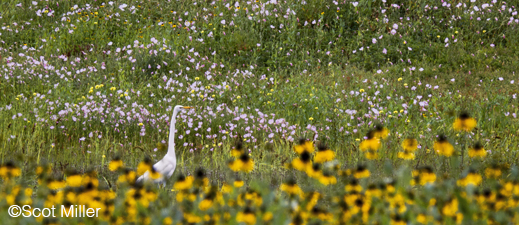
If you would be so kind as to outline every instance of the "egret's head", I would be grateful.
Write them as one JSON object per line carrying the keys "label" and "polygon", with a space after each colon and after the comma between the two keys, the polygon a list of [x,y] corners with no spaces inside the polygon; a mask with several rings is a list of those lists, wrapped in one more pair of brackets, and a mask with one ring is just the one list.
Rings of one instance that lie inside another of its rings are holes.
{"label": "egret's head", "polygon": [[178,106],[175,106],[174,111],[181,112],[179,111],[190,109],[195,107],[184,106],[180,105],[176,105]]}

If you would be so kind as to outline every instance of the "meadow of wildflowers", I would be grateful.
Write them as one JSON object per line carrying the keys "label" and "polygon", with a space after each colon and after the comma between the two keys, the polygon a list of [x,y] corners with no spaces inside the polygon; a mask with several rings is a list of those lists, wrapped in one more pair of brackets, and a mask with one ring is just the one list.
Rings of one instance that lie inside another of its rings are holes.
{"label": "meadow of wildflowers", "polygon": [[[85,1],[8,1],[0,2],[0,224],[424,224],[519,224],[518,113],[519,25],[516,1],[479,0],[454,0],[296,1],[292,0],[224,1]],[[171,113],[175,105],[193,106],[177,116],[176,151],[177,169],[165,187],[134,182],[167,152]],[[79,205],[100,210],[95,217],[8,216],[8,208],[13,205],[29,205],[34,208],[64,207],[68,210]]]}

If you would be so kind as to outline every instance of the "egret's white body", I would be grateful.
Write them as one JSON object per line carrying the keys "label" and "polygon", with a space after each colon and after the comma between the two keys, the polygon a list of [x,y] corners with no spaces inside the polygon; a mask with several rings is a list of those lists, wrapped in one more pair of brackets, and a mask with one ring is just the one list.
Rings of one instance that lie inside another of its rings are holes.
{"label": "egret's white body", "polygon": [[159,179],[152,179],[148,171],[137,179],[137,182],[148,181],[152,181],[159,184],[165,185],[165,180],[172,176],[175,170],[176,166],[175,141],[174,143],[176,129],[175,131],[176,118],[177,114],[182,110],[192,108],[190,107],[185,107],[180,105],[174,106],[173,114],[171,120],[169,135],[168,149],[167,153],[162,160],[153,165],[153,169],[162,175]]}

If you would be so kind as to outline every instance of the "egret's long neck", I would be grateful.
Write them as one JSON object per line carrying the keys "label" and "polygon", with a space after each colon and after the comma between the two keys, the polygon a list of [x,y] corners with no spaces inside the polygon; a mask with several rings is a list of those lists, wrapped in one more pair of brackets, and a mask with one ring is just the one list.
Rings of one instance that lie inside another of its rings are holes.
{"label": "egret's long neck", "polygon": [[178,113],[178,111],[176,110],[174,110],[171,120],[170,125],[169,137],[168,148],[167,156],[170,156],[176,159],[175,150],[175,131],[176,117]]}

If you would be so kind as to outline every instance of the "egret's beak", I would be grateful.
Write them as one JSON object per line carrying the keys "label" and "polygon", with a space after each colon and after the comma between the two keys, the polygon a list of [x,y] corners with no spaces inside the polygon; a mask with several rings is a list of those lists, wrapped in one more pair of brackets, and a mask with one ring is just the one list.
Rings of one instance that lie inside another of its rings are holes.
{"label": "egret's beak", "polygon": [[190,109],[195,107],[184,106],[186,107],[183,107],[183,109]]}

